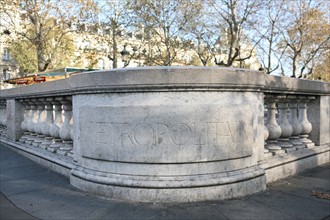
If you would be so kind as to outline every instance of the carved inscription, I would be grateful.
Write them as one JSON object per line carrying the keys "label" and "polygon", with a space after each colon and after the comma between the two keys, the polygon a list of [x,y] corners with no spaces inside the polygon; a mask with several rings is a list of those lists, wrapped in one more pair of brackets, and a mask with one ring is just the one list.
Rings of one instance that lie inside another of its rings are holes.
{"label": "carved inscription", "polygon": [[89,122],[87,125],[93,133],[91,138],[92,144],[101,147],[106,147],[107,145],[124,146],[157,146],[170,143],[178,146],[191,145],[212,145],[214,146],[238,143],[247,138],[247,135],[243,127],[243,123],[235,121],[236,122],[207,122],[203,124],[179,122],[181,123],[166,124],[161,122],[157,123],[139,123],[135,124],[129,123],[93,122]]}
{"label": "carved inscription", "polygon": [[244,106],[240,106],[240,110],[219,106],[206,105],[202,106],[151,106],[143,107],[135,106],[134,108],[126,106],[114,107],[81,107],[79,115],[80,120],[79,125],[80,129],[79,144],[83,156],[85,157],[113,161],[163,163],[175,163],[199,161],[218,160],[223,160],[233,158],[246,157],[252,155],[253,137],[251,126],[252,116],[252,112],[247,110],[243,111]]}

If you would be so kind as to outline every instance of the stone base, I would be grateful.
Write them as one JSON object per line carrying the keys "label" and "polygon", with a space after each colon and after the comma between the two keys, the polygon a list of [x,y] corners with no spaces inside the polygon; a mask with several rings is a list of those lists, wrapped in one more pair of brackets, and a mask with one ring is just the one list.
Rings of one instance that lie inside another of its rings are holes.
{"label": "stone base", "polygon": [[227,172],[222,173],[188,176],[138,176],[114,174],[93,171],[81,168],[73,169],[71,173],[70,183],[74,186],[88,192],[116,199],[133,201],[138,202],[160,202],[164,203],[173,202],[190,202],[210,200],[235,198],[244,196],[265,190],[265,180],[264,171],[258,166],[237,171]]}
{"label": "stone base", "polygon": [[49,145],[47,145],[43,143],[42,143],[38,146],[43,149],[47,149]]}
{"label": "stone base", "polygon": [[71,149],[71,151],[67,153],[67,156],[73,159],[74,155],[72,151]]}
{"label": "stone base", "polygon": [[4,144],[4,146],[8,147],[17,152],[39,164],[55,172],[65,176],[65,177],[69,177],[70,176],[70,172],[75,165],[73,159],[67,157],[63,157],[40,148],[35,148],[35,147],[19,143],[20,142],[14,142],[7,139],[0,139],[0,142]]}
{"label": "stone base", "polygon": [[286,152],[286,150],[282,149],[280,150],[272,151],[273,155],[279,155],[287,153]]}
{"label": "stone base", "polygon": [[67,155],[68,155],[73,148],[73,143],[72,141],[68,142],[67,141],[63,141],[63,144],[57,151],[58,154],[66,156]]}
{"label": "stone base", "polygon": [[314,148],[315,146],[315,144],[313,143],[307,143],[305,144],[306,148]]}
{"label": "stone base", "polygon": [[268,145],[266,146],[269,151],[272,152],[277,151],[283,149],[279,146],[277,145]]}
{"label": "stone base", "polygon": [[47,150],[51,152],[56,153],[57,151],[62,145],[63,144],[61,140],[54,140],[52,144],[50,144],[47,148]]}
{"label": "stone base", "polygon": [[20,143],[25,143],[27,139],[27,137],[22,136],[19,140]]}
{"label": "stone base", "polygon": [[274,157],[267,161],[268,162],[262,165],[266,172],[267,183],[269,183],[298,173],[304,170],[312,168],[322,164],[330,162],[330,145],[324,145],[322,146],[317,146],[312,149],[305,148],[298,151],[291,152],[288,154],[281,155],[280,157]]}
{"label": "stone base", "polygon": [[42,143],[38,146],[44,149],[47,149],[52,143],[52,138],[50,137],[45,137],[45,139],[41,142]]}
{"label": "stone base", "polygon": [[284,151],[279,145],[272,144],[268,144],[270,145],[267,145],[267,149],[274,155],[284,154],[285,153],[285,149]]}
{"label": "stone base", "polygon": [[53,153],[57,153],[56,152],[58,148],[49,148],[48,146],[47,150]]}
{"label": "stone base", "polygon": [[290,142],[293,146],[294,147],[297,149],[305,148],[305,146],[301,141],[299,137],[300,136],[293,136],[291,137],[290,138]]}
{"label": "stone base", "polygon": [[296,146],[294,147],[298,150],[305,149],[306,147],[306,145],[305,144],[301,144],[303,145]]}
{"label": "stone base", "polygon": [[271,158],[273,157],[273,153],[271,152],[266,152],[268,153],[264,153],[264,160],[266,161]]}
{"label": "stone base", "polygon": [[42,140],[37,140],[32,143],[30,144],[35,147],[39,147],[39,146],[42,142]]}
{"label": "stone base", "polygon": [[282,138],[278,140],[279,147],[280,146],[283,148],[289,148],[293,147],[293,146],[292,142],[291,144],[289,138]]}
{"label": "stone base", "polygon": [[295,147],[290,147],[292,148],[285,148],[285,152],[288,153],[293,152],[297,150]]}
{"label": "stone base", "polygon": [[27,139],[25,142],[25,144],[29,145],[33,145],[32,144],[34,141],[30,139]]}

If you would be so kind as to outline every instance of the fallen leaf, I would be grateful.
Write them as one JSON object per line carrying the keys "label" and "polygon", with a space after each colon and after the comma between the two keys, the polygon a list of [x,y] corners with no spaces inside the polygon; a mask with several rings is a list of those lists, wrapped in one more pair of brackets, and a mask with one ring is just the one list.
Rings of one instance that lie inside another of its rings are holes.
{"label": "fallen leaf", "polygon": [[321,199],[325,199],[330,200],[330,194],[328,193],[319,192],[315,191],[312,191],[311,195]]}

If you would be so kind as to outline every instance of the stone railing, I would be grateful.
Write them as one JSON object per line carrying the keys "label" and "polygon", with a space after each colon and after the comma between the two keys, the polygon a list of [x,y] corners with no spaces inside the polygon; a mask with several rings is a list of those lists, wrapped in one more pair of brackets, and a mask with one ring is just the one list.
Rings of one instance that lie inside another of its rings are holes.
{"label": "stone railing", "polygon": [[19,142],[48,150],[48,151],[62,155],[72,157],[73,153],[73,133],[72,124],[73,120],[72,115],[72,96],[60,96],[58,97],[49,97],[41,98],[21,99],[17,100],[22,104],[24,111],[24,118],[21,124],[21,130],[25,133],[19,138]]}
{"label": "stone railing", "polygon": [[0,133],[1,141],[38,162],[69,177],[71,184],[83,190],[118,199],[149,202],[181,202],[239,197],[263,190],[267,183],[329,161],[330,143],[329,113],[330,109],[330,84],[321,82],[263,75],[263,73],[239,69],[178,67],[167,68],[163,67],[92,72],[75,75],[67,79],[2,91],[0,97]]}
{"label": "stone railing", "polygon": [[[311,148],[316,145],[308,138],[312,130],[312,124],[308,121],[307,114],[307,104],[316,97],[312,96],[279,95],[270,95],[266,94],[265,99],[267,114],[265,126],[265,151],[266,157],[286,153],[304,148]],[[278,112],[278,119],[276,116],[276,112]]]}

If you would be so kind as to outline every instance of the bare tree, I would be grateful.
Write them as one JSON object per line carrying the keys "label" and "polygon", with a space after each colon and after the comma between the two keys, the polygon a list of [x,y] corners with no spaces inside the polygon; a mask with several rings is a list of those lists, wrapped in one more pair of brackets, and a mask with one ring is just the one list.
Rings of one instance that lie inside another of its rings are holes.
{"label": "bare tree", "polygon": [[284,6],[285,0],[280,0],[276,1],[270,0],[264,3],[263,7],[260,8],[262,11],[258,18],[258,28],[254,29],[257,36],[261,37],[262,39],[258,45],[258,54],[260,58],[262,65],[261,69],[264,69],[266,74],[270,74],[279,69],[282,65],[281,60],[284,54],[285,46],[282,50],[278,50],[278,45],[281,41],[280,28],[279,29],[280,24],[283,20],[285,11],[284,10]]}
{"label": "bare tree", "polygon": [[287,21],[283,26],[281,32],[283,39],[282,46],[284,46],[285,55],[291,60],[291,66],[292,68],[291,77],[303,77],[312,73],[315,64],[314,59],[322,55],[325,51],[329,50],[330,30],[330,25],[329,21],[325,16],[327,8],[323,3],[324,2],[318,3],[317,1],[309,0],[297,0],[293,1],[287,2],[286,9],[287,15],[285,20]]}
{"label": "bare tree", "polygon": [[131,1],[125,0],[106,0],[104,1],[100,1],[99,4],[100,11],[99,16],[99,24],[100,24],[99,28],[103,30],[104,36],[109,45],[110,51],[109,49],[108,57],[112,62],[112,67],[117,69],[118,65],[119,45],[121,45],[123,41],[123,38],[127,29],[130,29],[129,25],[131,24],[131,21],[129,5]]}
{"label": "bare tree", "polygon": [[[47,1],[37,0],[2,0],[3,11],[8,15],[7,25],[10,29],[9,32],[14,32],[17,36],[27,40],[35,48],[36,52],[38,67],[38,71],[45,71],[52,62],[56,53],[63,43],[64,39],[71,32],[75,30],[71,28],[71,25],[82,21],[90,15],[90,11],[94,9],[94,2],[91,0],[81,0],[77,1],[63,0],[52,1],[48,0]],[[19,13],[21,17],[19,23],[15,17]]]}
{"label": "bare tree", "polygon": [[190,42],[189,49],[193,50],[196,54],[203,66],[207,66],[213,58],[213,46],[216,38],[219,34],[214,27],[214,23],[212,19],[212,14],[210,14],[210,10],[203,5],[200,9],[200,13],[195,14],[193,18],[189,20],[187,24],[184,29],[189,37]]}
{"label": "bare tree", "polygon": [[198,12],[201,6],[201,2],[193,0],[166,0],[162,1],[148,0],[137,0],[131,5],[136,17],[136,21],[144,24],[145,32],[148,37],[148,46],[147,51],[148,55],[146,60],[151,65],[158,65],[171,66],[173,62],[177,59],[177,54],[182,46],[182,39],[184,39],[185,32],[183,30],[188,21]]}
{"label": "bare tree", "polygon": [[[214,15],[213,15],[212,19],[216,21],[213,28],[218,30],[219,32],[218,38],[214,41],[213,46],[214,55],[221,54],[220,58],[215,57],[215,62],[217,65],[228,66],[232,66],[234,62],[241,62],[250,59],[254,52],[256,45],[260,42],[261,38],[253,41],[248,36],[249,30],[253,28],[255,23],[254,18],[260,7],[262,2],[258,0],[207,0],[208,4],[210,5]],[[253,43],[248,49],[247,45],[251,45]]]}
{"label": "bare tree", "polygon": [[326,50],[321,57],[312,61],[314,64],[314,66],[312,74],[307,77],[310,79],[317,80],[321,80],[325,81],[330,82],[330,61],[329,63],[330,57],[330,49]]}

